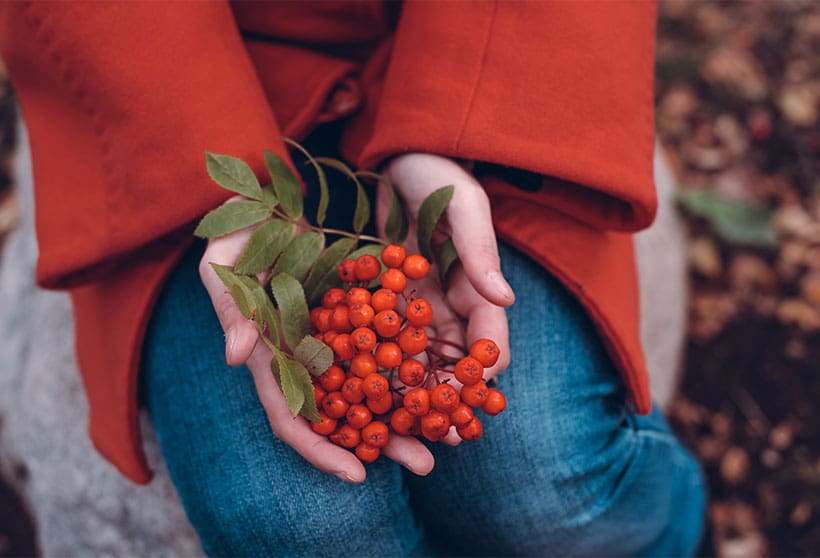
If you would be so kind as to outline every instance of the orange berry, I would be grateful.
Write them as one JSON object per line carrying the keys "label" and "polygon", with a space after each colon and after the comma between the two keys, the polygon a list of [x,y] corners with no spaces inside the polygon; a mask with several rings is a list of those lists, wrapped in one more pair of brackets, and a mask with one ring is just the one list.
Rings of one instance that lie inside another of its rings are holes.
{"label": "orange berry", "polygon": [[398,314],[393,310],[387,310],[379,312],[374,318],[373,326],[379,335],[384,338],[391,338],[396,336],[399,332],[401,328],[401,320]]}
{"label": "orange berry", "polygon": [[322,307],[329,309],[333,309],[339,304],[343,303],[345,300],[345,290],[338,288],[331,288],[323,295],[322,302]]}
{"label": "orange berry", "polygon": [[398,344],[391,342],[382,342],[376,347],[375,354],[375,359],[378,365],[383,368],[388,369],[400,366],[402,359],[402,350]]}
{"label": "orange berry", "polygon": [[331,329],[330,322],[333,311],[330,309],[325,308],[321,308],[316,315],[316,320],[314,326],[321,332],[326,332]]}
{"label": "orange berry", "polygon": [[387,379],[376,373],[372,373],[365,377],[364,381],[362,389],[365,395],[368,399],[380,399],[389,393],[389,385]]}
{"label": "orange berry", "polygon": [[393,310],[396,306],[398,299],[397,294],[390,289],[382,288],[373,293],[371,300],[371,304],[375,312],[379,313],[385,310]]}
{"label": "orange berry", "polygon": [[350,334],[351,341],[355,349],[360,352],[369,352],[375,347],[377,340],[375,332],[371,329],[366,327],[359,327]]}
{"label": "orange berry", "polygon": [[443,382],[431,390],[431,404],[433,408],[448,415],[456,410],[460,403],[460,398],[456,389],[452,386]]}
{"label": "orange berry", "polygon": [[484,412],[492,416],[497,415],[505,409],[506,405],[506,399],[502,392],[495,388],[490,388],[482,406]]}
{"label": "orange berry", "polygon": [[330,437],[331,441],[343,447],[350,448],[356,447],[361,441],[361,434],[359,430],[355,429],[348,424],[343,425],[335,432]]}
{"label": "orange berry", "polygon": [[404,407],[400,407],[393,412],[390,419],[390,424],[394,431],[400,435],[409,435],[417,419],[417,417],[413,415]]}
{"label": "orange berry", "polygon": [[354,375],[360,378],[364,378],[377,371],[378,368],[377,363],[377,359],[369,352],[367,353],[359,353],[352,357],[349,368]]}
{"label": "orange berry", "polygon": [[322,340],[324,343],[332,348],[332,344],[334,340],[339,334],[333,331],[327,331],[322,334]]}
{"label": "orange berry", "polygon": [[362,461],[367,463],[371,463],[377,460],[380,454],[380,449],[372,446],[366,443],[362,442],[355,449],[355,453],[358,458]]}
{"label": "orange berry", "polygon": [[484,367],[489,368],[496,364],[500,354],[500,350],[496,343],[489,339],[479,339],[472,344],[470,350],[470,356],[477,359]]}
{"label": "orange berry", "polygon": [[419,327],[423,327],[429,325],[433,319],[433,311],[429,302],[422,298],[417,298],[408,304],[405,312],[408,322],[413,325]]}
{"label": "orange berry", "polygon": [[350,335],[346,333],[340,333],[332,340],[331,347],[336,355],[338,361],[342,361],[349,360],[355,356],[356,352],[351,342]]}
{"label": "orange berry", "polygon": [[318,329],[317,326],[318,314],[324,309],[321,307],[317,307],[312,309],[311,309],[309,313],[309,317],[311,325],[314,329]]}
{"label": "orange berry", "polygon": [[457,432],[464,441],[472,441],[478,439],[483,434],[483,426],[480,420],[476,417],[464,426],[460,428],[457,427]]}
{"label": "orange berry", "polygon": [[373,255],[366,254],[359,257],[356,261],[355,271],[356,277],[359,281],[369,281],[378,277],[381,270],[381,266],[378,260]]}
{"label": "orange berry", "polygon": [[319,411],[319,415],[321,419],[321,422],[312,422],[311,425],[312,430],[318,434],[328,436],[336,430],[338,421],[329,417],[323,412]]}
{"label": "orange berry", "polygon": [[364,442],[374,447],[379,448],[383,447],[387,444],[389,437],[389,431],[386,424],[380,421],[373,421],[362,429],[361,435]]}
{"label": "orange berry", "polygon": [[345,297],[347,304],[351,307],[357,304],[370,304],[371,300],[371,293],[367,289],[356,287],[352,287],[346,293]]}
{"label": "orange berry", "polygon": [[339,390],[343,384],[346,378],[344,370],[340,367],[332,364],[328,369],[317,378],[322,388],[327,392],[331,392]]}
{"label": "orange berry", "polygon": [[350,323],[355,327],[362,327],[370,325],[375,315],[373,308],[368,304],[357,303],[350,307],[349,316]]}
{"label": "orange berry", "polygon": [[343,282],[350,283],[354,282],[356,279],[356,261],[351,259],[344,259],[341,263],[337,268],[339,277]]}
{"label": "orange berry", "polygon": [[330,320],[330,329],[339,333],[347,333],[351,331],[353,327],[350,321],[349,314],[350,310],[345,304],[339,304],[332,310],[332,314]]}
{"label": "orange berry", "polygon": [[485,383],[483,381],[472,385],[465,385],[461,391],[461,399],[466,403],[472,407],[482,407],[487,397],[489,391]]}
{"label": "orange berry", "polygon": [[387,413],[393,408],[393,399],[392,394],[388,394],[378,399],[367,399],[366,402],[367,407],[376,415],[382,415]]}
{"label": "orange berry", "polygon": [[398,343],[402,350],[409,355],[416,355],[422,353],[427,348],[428,342],[428,336],[424,329],[410,325],[401,330],[398,336]]}
{"label": "orange berry", "polygon": [[397,268],[402,265],[406,255],[405,249],[402,246],[391,244],[382,249],[381,258],[382,262],[388,267]]}
{"label": "orange berry", "polygon": [[363,380],[358,377],[352,377],[345,380],[341,388],[341,392],[344,399],[351,404],[361,403],[366,398],[362,389]]}
{"label": "orange berry", "polygon": [[381,286],[397,293],[402,293],[405,289],[407,285],[407,279],[404,273],[398,269],[392,268],[381,274]]}
{"label": "orange berry", "polygon": [[482,379],[484,370],[483,366],[478,360],[473,357],[467,356],[459,360],[454,367],[454,373],[457,380],[466,386],[476,384]]}
{"label": "orange berry", "polygon": [[363,428],[372,421],[372,412],[365,405],[357,404],[353,404],[348,409],[345,416],[348,424],[354,428],[359,429]]}
{"label": "orange berry", "polygon": [[433,410],[420,418],[420,423],[422,435],[427,439],[432,442],[438,441],[446,435],[451,424],[448,416],[440,411]]}
{"label": "orange berry", "polygon": [[399,370],[399,378],[401,382],[408,386],[412,387],[421,384],[425,376],[425,367],[421,362],[415,359],[410,358],[404,360],[401,364]]}
{"label": "orange berry", "polygon": [[345,415],[349,407],[348,402],[344,399],[339,391],[334,391],[326,395],[322,401],[322,408],[327,416],[331,418],[338,419]]}
{"label": "orange berry", "polygon": [[403,406],[411,414],[415,416],[425,415],[430,410],[430,392],[425,388],[419,387],[411,390],[406,393],[403,399]]}
{"label": "orange berry", "polygon": [[451,421],[457,428],[461,428],[467,425],[475,416],[471,408],[466,403],[460,403],[456,409],[450,414]]}
{"label": "orange berry", "polygon": [[317,407],[321,407],[321,402],[324,397],[327,393],[321,386],[314,383],[313,385],[314,389],[314,399]]}
{"label": "orange berry", "polygon": [[402,270],[407,277],[411,279],[418,280],[423,279],[429,271],[430,267],[430,263],[422,256],[418,254],[413,254],[406,257],[402,266]]}

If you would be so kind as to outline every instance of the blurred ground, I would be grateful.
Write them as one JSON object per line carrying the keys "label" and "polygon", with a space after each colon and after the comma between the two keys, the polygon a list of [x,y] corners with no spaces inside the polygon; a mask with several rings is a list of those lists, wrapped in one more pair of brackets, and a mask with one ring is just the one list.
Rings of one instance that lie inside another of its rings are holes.
{"label": "blurred ground", "polygon": [[[820,278],[820,16],[820,2],[798,1],[727,3],[669,0],[662,2],[658,33],[656,101],[658,134],[682,186],[680,206],[688,217],[692,290],[686,372],[683,388],[673,407],[672,422],[684,441],[699,456],[707,473],[710,495],[708,526],[700,554],[728,557],[775,556],[808,556],[820,554]],[[0,557],[34,553],[32,529],[15,498],[0,485]],[[5,158],[12,145],[13,121],[7,86],[0,86],[0,242],[16,220],[17,204],[10,189]]]}
{"label": "blurred ground", "polygon": [[801,1],[730,3],[662,1],[658,35],[656,100],[658,133],[681,183],[681,207],[689,217],[692,293],[686,371],[682,392],[673,408],[673,421],[679,433],[704,463],[710,486],[709,529],[701,551],[703,555],[740,556],[820,554],[820,254],[820,3]]}

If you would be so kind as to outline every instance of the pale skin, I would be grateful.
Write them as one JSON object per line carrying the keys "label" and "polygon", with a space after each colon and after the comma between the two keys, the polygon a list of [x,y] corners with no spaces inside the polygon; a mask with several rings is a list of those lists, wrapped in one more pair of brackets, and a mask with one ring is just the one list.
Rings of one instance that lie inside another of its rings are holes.
{"label": "pale skin", "polygon": [[[454,185],[454,193],[445,215],[445,228],[452,238],[462,262],[449,273],[445,305],[441,298],[441,290],[431,278],[414,284],[420,295],[429,300],[435,309],[433,328],[436,337],[465,346],[480,338],[492,338],[500,347],[501,357],[494,367],[485,371],[485,379],[491,378],[506,368],[509,363],[508,327],[504,308],[514,302],[514,294],[501,273],[495,234],[492,226],[489,201],[481,185],[453,160],[436,155],[412,153],[393,158],[383,170],[404,202],[410,223],[409,239],[415,239],[415,219],[422,200],[433,191],[446,184]],[[260,340],[255,325],[243,317],[208,262],[231,265],[236,263],[251,231],[246,229],[226,236],[210,240],[200,263],[199,272],[226,335],[226,361],[234,367],[245,363],[253,376],[256,388],[274,434],[314,466],[347,482],[363,482],[366,476],[365,467],[352,452],[332,444],[325,436],[314,433],[306,419],[291,416],[284,398],[270,371],[271,351]],[[418,475],[427,475],[434,466],[433,456],[418,439],[392,434],[382,453]],[[383,224],[388,201],[384,191],[380,190],[377,203],[377,221]],[[444,442],[455,445],[461,441],[452,428]],[[416,252],[415,244],[408,242],[408,252]],[[438,349],[444,352],[453,351],[440,344]]]}

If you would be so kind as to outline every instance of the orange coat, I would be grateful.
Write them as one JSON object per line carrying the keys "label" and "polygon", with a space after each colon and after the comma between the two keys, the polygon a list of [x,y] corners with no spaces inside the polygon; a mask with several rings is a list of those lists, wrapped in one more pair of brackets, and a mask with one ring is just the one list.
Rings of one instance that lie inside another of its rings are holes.
{"label": "orange coat", "polygon": [[[90,435],[97,449],[129,478],[142,484],[150,480],[138,426],[137,380],[142,338],[163,281],[191,241],[192,223],[229,196],[206,177],[203,151],[229,153],[248,160],[261,177],[265,174],[260,154],[264,147],[284,155],[281,135],[302,139],[319,123],[348,115],[341,150],[358,166],[375,168],[388,156],[407,151],[422,151],[488,163],[481,179],[490,196],[498,235],[555,274],[588,310],[624,380],[636,412],[647,413],[651,402],[639,338],[637,281],[630,232],[650,224],[657,206],[652,177],[654,2],[407,2],[401,5],[369,0],[301,3],[187,3],[7,2],[0,4],[0,47],[30,131],[36,189],[36,219],[39,247],[37,282],[44,287],[70,290],[75,314],[77,354],[90,405]],[[528,190],[513,187],[509,181],[528,180]]]}

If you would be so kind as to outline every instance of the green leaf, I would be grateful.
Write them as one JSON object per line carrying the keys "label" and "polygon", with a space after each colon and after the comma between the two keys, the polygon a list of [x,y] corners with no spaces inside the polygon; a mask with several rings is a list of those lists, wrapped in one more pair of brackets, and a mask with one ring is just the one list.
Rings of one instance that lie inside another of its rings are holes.
{"label": "green leaf", "polygon": [[706,190],[683,190],[677,196],[677,201],[687,212],[707,220],[717,235],[723,240],[731,244],[764,247],[770,247],[776,245],[776,235],[771,222],[772,211],[767,205],[729,200],[712,191]]}
{"label": "green leaf", "polygon": [[281,273],[274,276],[271,282],[271,289],[280,312],[282,331],[285,341],[289,347],[294,348],[310,331],[310,325],[308,308],[301,284],[292,276],[287,273]]}
{"label": "green leaf", "polygon": [[335,159],[323,157],[319,157],[315,159],[320,163],[335,169],[347,176],[355,183],[357,190],[357,200],[353,220],[353,229],[356,233],[360,233],[370,220],[370,204],[364,189],[356,174],[345,164],[341,161]]}
{"label": "green leaf", "polygon": [[295,148],[304,154],[308,161],[314,168],[317,174],[320,191],[320,197],[317,209],[316,223],[322,227],[326,217],[327,208],[329,204],[329,194],[327,178],[323,169],[316,160],[302,145],[295,141],[288,138],[282,138],[283,142]]}
{"label": "green leaf", "polygon": [[301,217],[303,213],[303,203],[302,192],[299,180],[294,174],[284,159],[272,152],[267,150],[262,153],[272,181],[274,190],[277,196],[280,205],[285,213],[292,218],[297,219]]}
{"label": "green leaf", "polygon": [[316,305],[326,291],[340,282],[337,269],[340,263],[356,244],[356,240],[349,238],[341,238],[329,246],[319,257],[311,269],[304,283],[304,288],[308,302],[311,307]]}
{"label": "green leaf", "polygon": [[400,199],[391,182],[386,176],[368,171],[358,171],[357,175],[375,180],[386,186],[391,196],[391,205],[387,219],[385,223],[385,234],[390,242],[396,244],[402,244],[407,237],[409,225],[408,220]]}
{"label": "green leaf", "polygon": [[436,261],[438,269],[440,281],[442,286],[445,285],[445,281],[447,273],[452,265],[458,260],[458,255],[453,242],[451,238],[449,238],[439,247]]}
{"label": "green leaf", "polygon": [[276,358],[280,381],[280,386],[287,401],[290,412],[294,416],[301,413],[306,418],[312,421],[317,422],[321,420],[315,403],[313,386],[308,372],[302,364],[288,357],[280,351],[276,351]]}
{"label": "green leaf", "polygon": [[418,215],[418,229],[417,234],[419,250],[422,255],[429,260],[432,260],[431,255],[431,240],[433,232],[438,222],[445,210],[453,194],[454,188],[451,184],[438,189],[430,194],[422,203]]}
{"label": "green leaf", "polygon": [[278,199],[272,185],[267,185],[262,188],[262,199],[261,201],[267,205],[272,209],[276,207],[279,203]]}
{"label": "green leaf", "polygon": [[298,372],[294,373],[294,368],[291,364],[289,359],[280,351],[276,351],[277,366],[279,371],[280,381],[280,387],[287,402],[289,410],[294,417],[297,416],[305,401],[305,395],[299,384],[297,377]]}
{"label": "green leaf", "polygon": [[271,361],[270,366],[271,364],[271,371],[277,384],[281,388],[281,375],[279,370],[278,361],[275,356]]}
{"label": "green leaf", "polygon": [[210,261],[210,265],[231,295],[243,316],[248,319],[252,319],[254,315],[255,301],[254,303],[253,285],[246,282],[249,278],[235,274],[232,267],[216,264]]}
{"label": "green leaf", "polygon": [[331,365],[333,361],[333,352],[327,345],[310,335],[306,335],[299,343],[293,351],[294,357],[305,366],[309,373],[314,376],[318,376],[325,372]]}
{"label": "green leaf", "polygon": [[319,256],[324,246],[324,235],[313,231],[309,231],[298,235],[291,240],[281,257],[277,261],[272,272],[274,274],[285,272],[296,278],[299,282],[304,281],[311,267]]}
{"label": "green leaf", "polygon": [[267,271],[294,236],[296,228],[294,224],[280,219],[274,219],[258,227],[250,237],[235,267],[237,273],[249,275]]}
{"label": "green leaf", "polygon": [[257,223],[269,217],[271,212],[267,206],[257,201],[237,201],[226,203],[205,215],[193,233],[200,238],[212,238],[222,236]]}
{"label": "green leaf", "polygon": [[251,291],[252,299],[254,306],[254,315],[253,319],[259,327],[260,332],[264,333],[267,332],[268,339],[278,345],[280,341],[280,329],[278,324],[279,318],[271,300],[262,286],[257,283]]}
{"label": "green leaf", "polygon": [[251,168],[241,159],[227,155],[212,153],[205,151],[207,173],[214,181],[222,187],[230,191],[235,192],[251,199],[262,200],[262,191],[258,180]]}
{"label": "green leaf", "polygon": [[[384,246],[377,244],[368,244],[361,247],[350,254],[347,257],[354,260],[363,255],[373,255],[381,265],[379,275],[387,270],[387,268],[382,261],[380,256]],[[380,278],[378,277],[368,284],[366,288],[374,288],[379,286]]]}
{"label": "green leaf", "polygon": [[275,343],[279,343],[278,317],[270,299],[262,286],[253,278],[237,274],[231,267],[217,264],[211,262],[210,264],[231,295],[244,318],[253,320],[258,326],[260,332],[268,331],[269,338]]}

